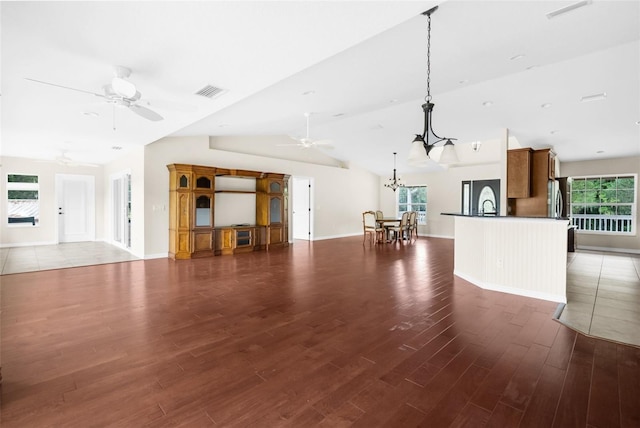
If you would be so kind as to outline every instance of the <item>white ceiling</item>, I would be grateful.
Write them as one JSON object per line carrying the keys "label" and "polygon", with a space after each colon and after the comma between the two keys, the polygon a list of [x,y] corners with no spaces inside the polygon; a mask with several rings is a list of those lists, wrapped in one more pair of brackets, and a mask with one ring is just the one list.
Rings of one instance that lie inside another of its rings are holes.
{"label": "white ceiling", "polygon": [[[506,127],[522,146],[553,147],[562,161],[640,155],[640,55],[640,1],[598,1],[549,20],[545,14],[574,2],[558,1],[420,1],[106,2],[1,2],[2,155],[53,159],[64,150],[75,161],[104,163],[123,155],[129,147],[146,144],[168,135],[254,136],[304,135],[304,112],[312,112],[311,138],[332,140],[333,148],[321,151],[340,160],[387,176],[392,164],[392,152],[397,151],[399,172],[417,172],[404,164],[413,134],[422,132],[422,104],[426,91],[426,18],[420,13],[440,3],[432,19],[431,89],[434,105],[434,130],[440,135],[457,138],[457,144],[498,139]],[[165,117],[161,122],[150,122],[121,107],[115,109],[95,96],[26,81],[25,77],[98,93],[110,81],[114,65],[128,66],[145,105]],[[193,94],[208,83],[228,90],[213,101]],[[604,101],[581,102],[581,97],[606,92]],[[263,138],[260,144],[272,144],[279,139]],[[82,112],[97,112],[99,117],[85,116]]]}

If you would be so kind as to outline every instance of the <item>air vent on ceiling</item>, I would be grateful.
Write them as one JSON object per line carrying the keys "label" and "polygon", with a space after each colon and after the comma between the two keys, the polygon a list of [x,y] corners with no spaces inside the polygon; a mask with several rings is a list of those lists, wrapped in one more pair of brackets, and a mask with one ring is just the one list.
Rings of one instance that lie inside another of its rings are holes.
{"label": "air vent on ceiling", "polygon": [[195,94],[201,96],[212,99],[226,92],[224,89],[210,85],[206,85],[206,86],[196,92]]}

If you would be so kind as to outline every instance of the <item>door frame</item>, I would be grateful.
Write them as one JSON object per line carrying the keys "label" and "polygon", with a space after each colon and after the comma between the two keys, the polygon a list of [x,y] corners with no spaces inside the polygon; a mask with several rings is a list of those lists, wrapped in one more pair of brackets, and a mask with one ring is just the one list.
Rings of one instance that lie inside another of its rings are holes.
{"label": "door frame", "polygon": [[[131,226],[129,217],[130,213],[131,195],[129,190],[131,181],[131,170],[125,170],[109,175],[109,238],[106,240],[113,245],[126,250],[131,250]],[[122,199],[122,209],[118,216],[116,216],[115,195],[114,185],[117,180],[123,180],[118,190]],[[117,220],[122,231],[121,238],[122,242],[116,240],[114,236]]]}

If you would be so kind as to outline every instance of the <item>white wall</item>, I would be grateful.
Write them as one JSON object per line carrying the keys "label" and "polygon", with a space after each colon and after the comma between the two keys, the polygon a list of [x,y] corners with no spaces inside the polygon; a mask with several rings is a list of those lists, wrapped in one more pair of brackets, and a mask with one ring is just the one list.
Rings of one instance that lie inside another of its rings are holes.
{"label": "white wall", "polygon": [[[625,158],[608,159],[574,162],[561,162],[562,175],[566,177],[596,175],[625,174],[636,174],[640,177],[640,157],[627,157]],[[606,235],[590,233],[577,233],[577,242],[578,248],[599,249],[605,249],[640,253],[640,235],[637,231],[640,223],[636,216],[636,236],[622,236]],[[640,186],[637,184],[636,195],[636,210],[640,199]]]}
{"label": "white wall", "polygon": [[118,173],[129,172],[131,176],[131,248],[128,250],[138,257],[144,257],[145,253],[145,190],[144,157],[145,152],[144,147],[134,147],[121,157],[105,166],[103,185],[105,190],[104,197],[104,216],[105,222],[104,227],[106,240],[112,243],[112,213],[111,176]]}
{"label": "white wall", "polygon": [[[304,176],[314,178],[314,239],[321,239],[362,234],[362,212],[379,207],[379,176],[363,170],[340,168],[217,150],[209,148],[209,137],[202,137],[169,137],[145,146],[144,166],[145,174],[145,257],[156,256],[168,253],[168,225],[169,175],[166,165],[174,163],[182,163],[234,169],[244,169]],[[255,137],[255,144],[261,144],[261,137]]]}
{"label": "white wall", "polygon": [[[0,201],[0,246],[38,245],[47,244],[54,244],[58,242],[58,210],[56,197],[55,178],[56,174],[90,175],[95,177],[96,225],[96,240],[105,240],[104,215],[104,171],[102,167],[65,166],[54,162],[45,162],[22,158],[10,157],[0,157],[1,170],[0,190],[1,196]],[[8,174],[39,175],[40,222],[38,226],[7,225],[7,197],[6,182]]]}
{"label": "white wall", "polygon": [[[473,152],[469,144],[456,146],[461,165],[438,171],[412,174],[402,176],[404,183],[409,186],[427,186],[427,225],[418,227],[419,235],[454,238],[454,219],[450,216],[442,216],[441,213],[461,213],[461,195],[462,181],[473,180],[500,179],[502,184],[506,178],[506,168],[502,165],[506,163],[506,143],[507,133],[504,140],[499,139],[485,142],[478,152]],[[389,177],[381,177],[379,182],[380,194],[380,208],[386,215],[393,216],[397,214],[397,195],[390,189],[382,187]],[[437,152],[433,157],[438,158]]]}

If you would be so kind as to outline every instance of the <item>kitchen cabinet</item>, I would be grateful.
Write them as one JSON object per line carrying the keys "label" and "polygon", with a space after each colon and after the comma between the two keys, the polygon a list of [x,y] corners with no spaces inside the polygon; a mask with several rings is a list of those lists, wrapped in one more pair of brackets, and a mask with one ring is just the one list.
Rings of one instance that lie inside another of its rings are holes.
{"label": "kitchen cabinet", "polygon": [[555,165],[555,159],[553,154],[550,149],[532,150],[531,155],[530,193],[529,197],[515,198],[509,199],[509,210],[510,214],[516,216],[539,217],[549,217],[549,212],[549,177],[555,174],[555,166],[552,170],[552,165]]}
{"label": "kitchen cabinet", "polygon": [[531,194],[531,178],[532,152],[532,148],[524,148],[520,149],[515,149],[507,151],[507,198],[528,198]]}

